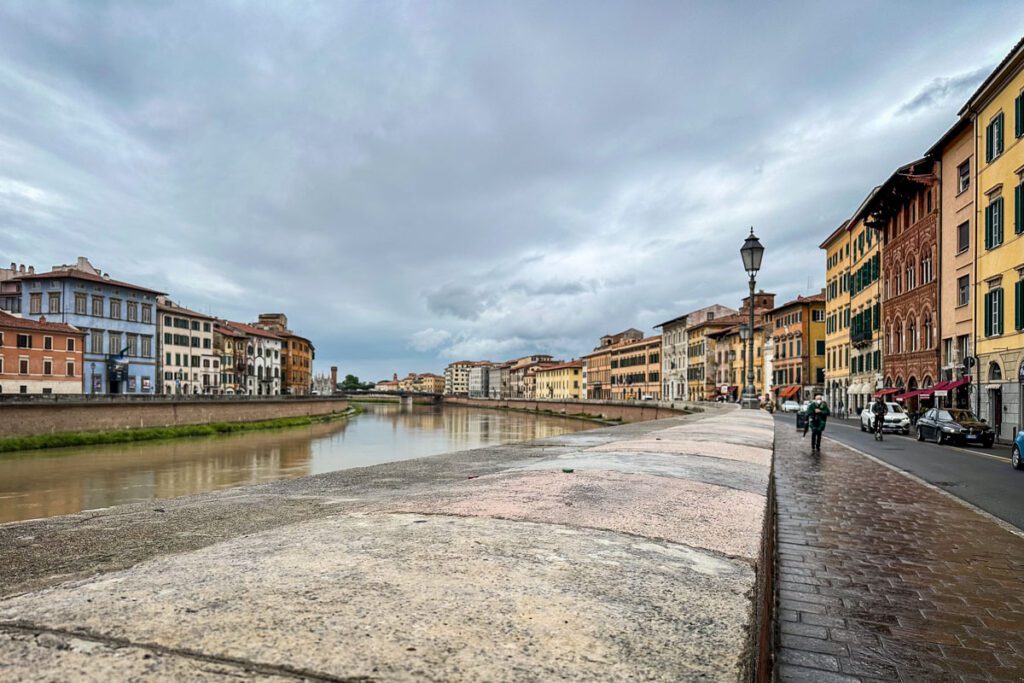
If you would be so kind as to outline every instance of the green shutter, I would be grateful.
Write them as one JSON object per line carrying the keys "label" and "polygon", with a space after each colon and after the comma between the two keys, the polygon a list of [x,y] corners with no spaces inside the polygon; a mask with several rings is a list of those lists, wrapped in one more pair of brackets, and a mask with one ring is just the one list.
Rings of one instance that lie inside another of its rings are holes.
{"label": "green shutter", "polygon": [[1015,137],[1021,137],[1024,133],[1024,117],[1022,117],[1022,101],[1024,101],[1024,96],[1018,95],[1015,99]]}
{"label": "green shutter", "polygon": [[993,154],[993,124],[990,123],[986,128],[986,162],[991,161]]}
{"label": "green shutter", "polygon": [[1024,230],[1024,180],[1019,185],[1015,187],[1015,234],[1021,234]]}
{"label": "green shutter", "polygon": [[991,304],[992,294],[990,291],[984,295],[984,333],[986,337],[992,336],[992,323],[991,312],[992,308]]}
{"label": "green shutter", "polygon": [[1015,284],[1015,329],[1020,330],[1024,329],[1024,280],[1018,280]]}
{"label": "green shutter", "polygon": [[985,207],[985,249],[992,249],[992,206],[991,204]]}
{"label": "green shutter", "polygon": [[880,323],[881,319],[880,312],[880,304],[876,302],[874,305],[874,317],[875,325],[874,329],[880,329]]}
{"label": "green shutter", "polygon": [[1000,246],[1003,242],[1005,218],[1004,206],[1002,196],[995,203],[993,221],[993,246]]}
{"label": "green shutter", "polygon": [[1004,118],[1001,112],[996,118],[997,127],[994,133],[995,137],[994,145],[996,155],[1001,154],[1004,149],[1003,139],[1004,137]]}
{"label": "green shutter", "polygon": [[993,326],[993,333],[1000,336],[1003,332],[1003,309],[1003,291],[1001,287],[992,292],[993,298],[993,304],[997,314],[995,322]]}

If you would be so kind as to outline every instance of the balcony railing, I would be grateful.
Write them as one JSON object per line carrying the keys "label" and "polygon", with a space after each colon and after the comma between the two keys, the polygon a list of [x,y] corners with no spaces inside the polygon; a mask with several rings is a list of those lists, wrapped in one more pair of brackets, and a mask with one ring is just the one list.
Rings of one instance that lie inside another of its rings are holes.
{"label": "balcony railing", "polygon": [[870,343],[873,339],[873,331],[869,329],[870,330],[863,330],[851,332],[851,344],[863,344]]}

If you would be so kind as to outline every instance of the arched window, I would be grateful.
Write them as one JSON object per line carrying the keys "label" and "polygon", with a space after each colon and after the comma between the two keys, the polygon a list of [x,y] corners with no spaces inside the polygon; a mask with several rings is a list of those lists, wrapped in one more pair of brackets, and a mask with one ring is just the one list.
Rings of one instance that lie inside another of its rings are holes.
{"label": "arched window", "polygon": [[916,285],[916,270],[913,256],[908,262],[905,270],[906,276],[906,290],[909,291],[913,289]]}
{"label": "arched window", "polygon": [[932,348],[932,322],[930,313],[926,313],[924,317],[922,340],[922,347],[927,350]]}
{"label": "arched window", "polygon": [[1002,374],[1000,365],[994,361],[990,363],[989,370],[989,381],[1002,381]]}
{"label": "arched window", "polygon": [[892,329],[890,325],[886,325],[885,333],[884,348],[886,353],[892,353]]}
{"label": "arched window", "polygon": [[905,348],[909,352],[914,352],[918,350],[917,326],[915,319],[909,320],[907,328],[908,344]]}

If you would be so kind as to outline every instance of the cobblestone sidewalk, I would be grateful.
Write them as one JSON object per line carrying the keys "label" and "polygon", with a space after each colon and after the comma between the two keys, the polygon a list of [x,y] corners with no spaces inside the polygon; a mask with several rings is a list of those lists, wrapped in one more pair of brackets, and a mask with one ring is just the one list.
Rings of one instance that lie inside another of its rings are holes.
{"label": "cobblestone sidewalk", "polygon": [[775,461],[778,510],[778,614],[779,636],[776,674],[781,681],[1024,681],[1024,539],[948,497],[826,438],[820,455],[810,454],[810,443],[788,424],[776,423]]}

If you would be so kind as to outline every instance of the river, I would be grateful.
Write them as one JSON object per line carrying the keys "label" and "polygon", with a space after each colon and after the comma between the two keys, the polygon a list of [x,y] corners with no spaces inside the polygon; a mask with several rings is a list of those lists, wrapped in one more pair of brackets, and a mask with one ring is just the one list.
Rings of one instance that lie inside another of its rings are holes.
{"label": "river", "polygon": [[60,515],[129,503],[168,498],[474,448],[493,444],[526,441],[597,427],[596,423],[573,419],[453,406],[419,406],[403,409],[396,404],[366,404],[364,413],[346,420],[294,428],[217,436],[0,454],[0,523]]}

